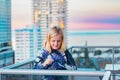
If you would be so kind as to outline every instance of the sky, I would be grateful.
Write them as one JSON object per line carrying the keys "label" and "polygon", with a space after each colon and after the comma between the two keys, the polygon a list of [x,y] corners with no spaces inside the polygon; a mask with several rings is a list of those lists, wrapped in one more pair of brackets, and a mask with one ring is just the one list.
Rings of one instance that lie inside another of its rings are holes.
{"label": "sky", "polygon": [[11,1],[12,5],[11,4],[12,8],[12,29],[16,29],[23,28],[24,27],[32,24],[32,0],[11,0],[12,2]]}
{"label": "sky", "polygon": [[[68,30],[120,30],[120,4],[119,6],[120,0],[69,0],[66,2],[68,2],[67,6],[68,10],[67,11],[68,15],[67,20],[67,26]],[[32,0],[12,0],[12,29],[21,28],[26,26],[27,25],[31,25],[33,21],[32,20]]]}

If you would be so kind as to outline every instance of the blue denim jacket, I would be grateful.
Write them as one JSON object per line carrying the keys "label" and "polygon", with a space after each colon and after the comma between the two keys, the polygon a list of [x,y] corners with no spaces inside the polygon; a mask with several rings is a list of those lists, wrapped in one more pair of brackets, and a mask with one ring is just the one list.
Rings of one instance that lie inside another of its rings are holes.
{"label": "blue denim jacket", "polygon": [[[69,65],[67,66],[71,67],[72,70],[76,70],[76,67],[75,62],[72,56],[68,50],[65,51],[65,53],[61,53],[60,51],[54,50],[53,49],[52,53],[50,53],[46,50],[45,49],[41,49],[38,53],[37,57],[34,64],[34,68],[37,69],[52,69],[56,70],[59,69],[60,70],[67,69],[66,65]],[[55,61],[53,63],[47,66],[43,67],[42,63],[43,65],[43,63],[47,58],[51,58]]]}
{"label": "blue denim jacket", "polygon": [[[68,50],[67,50],[63,53],[59,52],[61,51],[53,50],[52,53],[50,53],[45,49],[41,49],[38,53],[37,57],[34,63],[34,69],[38,69],[53,70],[67,70],[68,68],[72,70],[76,70],[77,69],[75,63],[75,62],[72,56]],[[47,58],[51,58],[55,61],[53,63],[44,67],[43,65],[42,65]],[[59,80],[57,79],[59,78],[55,79],[55,76],[49,76],[49,78],[45,80]]]}

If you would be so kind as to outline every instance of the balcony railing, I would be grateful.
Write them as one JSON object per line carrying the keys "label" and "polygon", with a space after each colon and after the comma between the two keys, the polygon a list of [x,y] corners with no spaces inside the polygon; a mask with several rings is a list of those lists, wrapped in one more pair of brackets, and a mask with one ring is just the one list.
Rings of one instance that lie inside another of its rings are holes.
{"label": "balcony railing", "polygon": [[[114,64],[112,65],[120,63],[120,46],[73,46],[69,48],[69,50],[74,56],[76,53],[78,59],[80,57],[88,58],[92,58],[90,57],[95,58],[99,63],[100,58],[101,60],[108,59],[109,59],[109,63],[108,61],[109,64]],[[104,68],[107,63],[108,62],[104,63],[105,65],[104,66],[100,66],[100,68]]]}
{"label": "balcony railing", "polygon": [[[102,69],[106,71],[111,71],[112,73],[112,78],[113,76],[112,80],[120,79],[119,75],[120,73],[120,63],[119,65],[120,61],[120,46],[87,46],[87,44],[84,46],[73,46],[69,48],[70,52],[75,56],[76,63],[77,61],[77,66],[80,67],[86,68],[90,67],[91,69],[91,67],[96,69],[97,70],[102,70]],[[78,56],[76,56],[74,55],[76,55]]]}
{"label": "balcony railing", "polygon": [[[60,75],[64,76],[62,75],[67,75],[69,76],[69,80],[79,80],[79,79],[75,77],[80,76],[84,76],[88,77],[88,76],[92,78],[92,77],[95,78],[93,77],[98,77],[97,79],[99,80],[99,77],[104,77],[100,79],[103,80],[109,80],[110,76],[110,72],[108,71],[104,72],[106,71],[94,71],[96,70],[92,71],[93,70],[89,71],[81,71],[79,68],[77,71],[73,71],[67,70],[68,71],[64,70],[66,71],[62,70],[56,70],[58,71],[54,70],[38,70],[40,71],[36,70],[33,70],[33,65],[34,59],[30,59],[30,60],[25,61],[11,65],[0,69],[0,75],[1,73],[0,80],[9,80],[14,79],[19,80],[23,80],[23,75],[25,75],[24,78],[25,80],[38,80],[40,79],[35,79],[34,76],[35,75]],[[25,77],[26,76],[28,77]]]}
{"label": "balcony railing", "polygon": [[[118,56],[120,52],[119,53],[120,49],[120,46],[73,46],[69,48],[69,50],[72,54],[76,62],[77,63],[80,63],[76,65],[78,66],[78,70],[76,71],[71,71],[67,70],[67,71],[62,70],[62,71],[56,70],[58,71],[51,70],[53,71],[45,70],[33,70],[33,65],[34,59],[29,59],[31,60],[24,61],[20,63],[14,64],[10,66],[5,67],[0,69],[1,78],[0,79],[3,80],[9,80],[8,78],[12,77],[7,75],[24,75],[28,76],[28,74],[30,78],[25,79],[28,80],[38,80],[31,77],[34,75],[68,75],[70,76],[70,80],[80,80],[75,76],[79,77],[78,76],[82,77],[80,76],[87,77],[96,77],[98,78],[94,80],[108,80],[111,78],[109,77],[113,76],[113,72],[112,71],[112,75],[111,74],[110,70],[105,70],[105,65],[107,65],[108,63],[113,65],[119,63],[116,61],[119,61],[119,56]],[[83,66],[81,65],[82,61],[90,61],[91,64],[90,65],[85,63]],[[117,69],[117,74],[120,74],[118,70]],[[90,78],[86,79],[84,80],[90,80]],[[105,62],[105,60],[108,60],[108,62]],[[20,79],[15,79],[18,80],[23,80],[19,78]],[[112,78],[112,80],[116,80],[113,78]],[[116,71],[114,71],[115,73],[116,75]],[[115,68],[114,66],[114,69],[111,70],[114,70]],[[83,80],[85,79],[80,79]],[[108,57],[109,59],[107,59]],[[92,67],[91,65],[92,63]],[[103,63],[104,65],[102,65]],[[78,56],[75,56],[76,55]],[[110,60],[110,63],[109,61]],[[84,66],[85,65],[87,66]]]}
{"label": "balcony railing", "polygon": [[[72,79],[71,78],[69,78],[71,80],[73,79],[73,80],[76,80],[74,79],[74,76],[91,76],[91,77],[104,77],[101,80],[109,80],[110,79],[110,72],[108,71],[107,72],[101,72],[101,71],[92,71],[91,73],[90,71],[69,71],[69,70],[39,70],[39,71],[38,70],[28,70],[28,69],[23,69],[21,70],[21,69],[4,69],[4,70],[3,69],[0,69],[0,74],[1,74],[1,76],[0,76],[0,80],[10,80],[6,78],[5,76],[7,76],[6,74],[14,76],[12,74],[15,74],[15,75],[31,75],[29,76],[30,78],[27,78],[27,80],[31,79],[30,80],[34,80],[33,77],[30,77],[30,76],[32,76],[32,75],[54,75],[54,76],[57,75],[58,76],[62,75],[63,76],[65,75],[65,76],[68,75],[68,76],[72,76]],[[16,77],[17,79],[14,80],[22,80]],[[2,75],[3,74],[3,75]],[[9,77],[10,78],[10,77]],[[22,77],[21,77],[22,78]],[[12,78],[11,79],[12,79]]]}

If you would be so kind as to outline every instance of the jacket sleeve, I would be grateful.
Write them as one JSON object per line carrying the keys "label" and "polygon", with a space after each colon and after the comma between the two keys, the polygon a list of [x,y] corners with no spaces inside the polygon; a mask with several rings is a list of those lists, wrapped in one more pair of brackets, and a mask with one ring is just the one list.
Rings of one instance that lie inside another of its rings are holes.
{"label": "jacket sleeve", "polygon": [[43,49],[41,49],[38,53],[34,62],[34,69],[44,69],[46,67],[43,66],[43,62],[44,62],[47,56],[47,55]]}
{"label": "jacket sleeve", "polygon": [[65,53],[67,60],[67,65],[71,66],[72,70],[76,70],[77,69],[76,64],[71,54],[67,49],[65,52]]}

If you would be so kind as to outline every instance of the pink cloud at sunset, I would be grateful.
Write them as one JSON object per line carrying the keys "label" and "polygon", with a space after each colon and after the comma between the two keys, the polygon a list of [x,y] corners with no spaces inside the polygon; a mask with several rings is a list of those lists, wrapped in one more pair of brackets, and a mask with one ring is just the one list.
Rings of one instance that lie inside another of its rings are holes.
{"label": "pink cloud at sunset", "polygon": [[[120,6],[119,4],[120,0],[108,0],[110,1],[104,0],[77,0],[77,3],[74,2],[76,1],[70,0],[69,0],[69,4],[71,4],[73,5],[70,5],[69,10],[68,22],[66,23],[68,24],[67,27],[69,30],[117,30],[119,29],[120,31]],[[79,6],[74,6],[74,5],[78,5]]]}
{"label": "pink cloud at sunset", "polygon": [[117,30],[120,29],[120,24],[113,24],[101,23],[103,24],[99,23],[76,23],[70,22],[67,26],[68,30],[115,30],[113,29]]}

